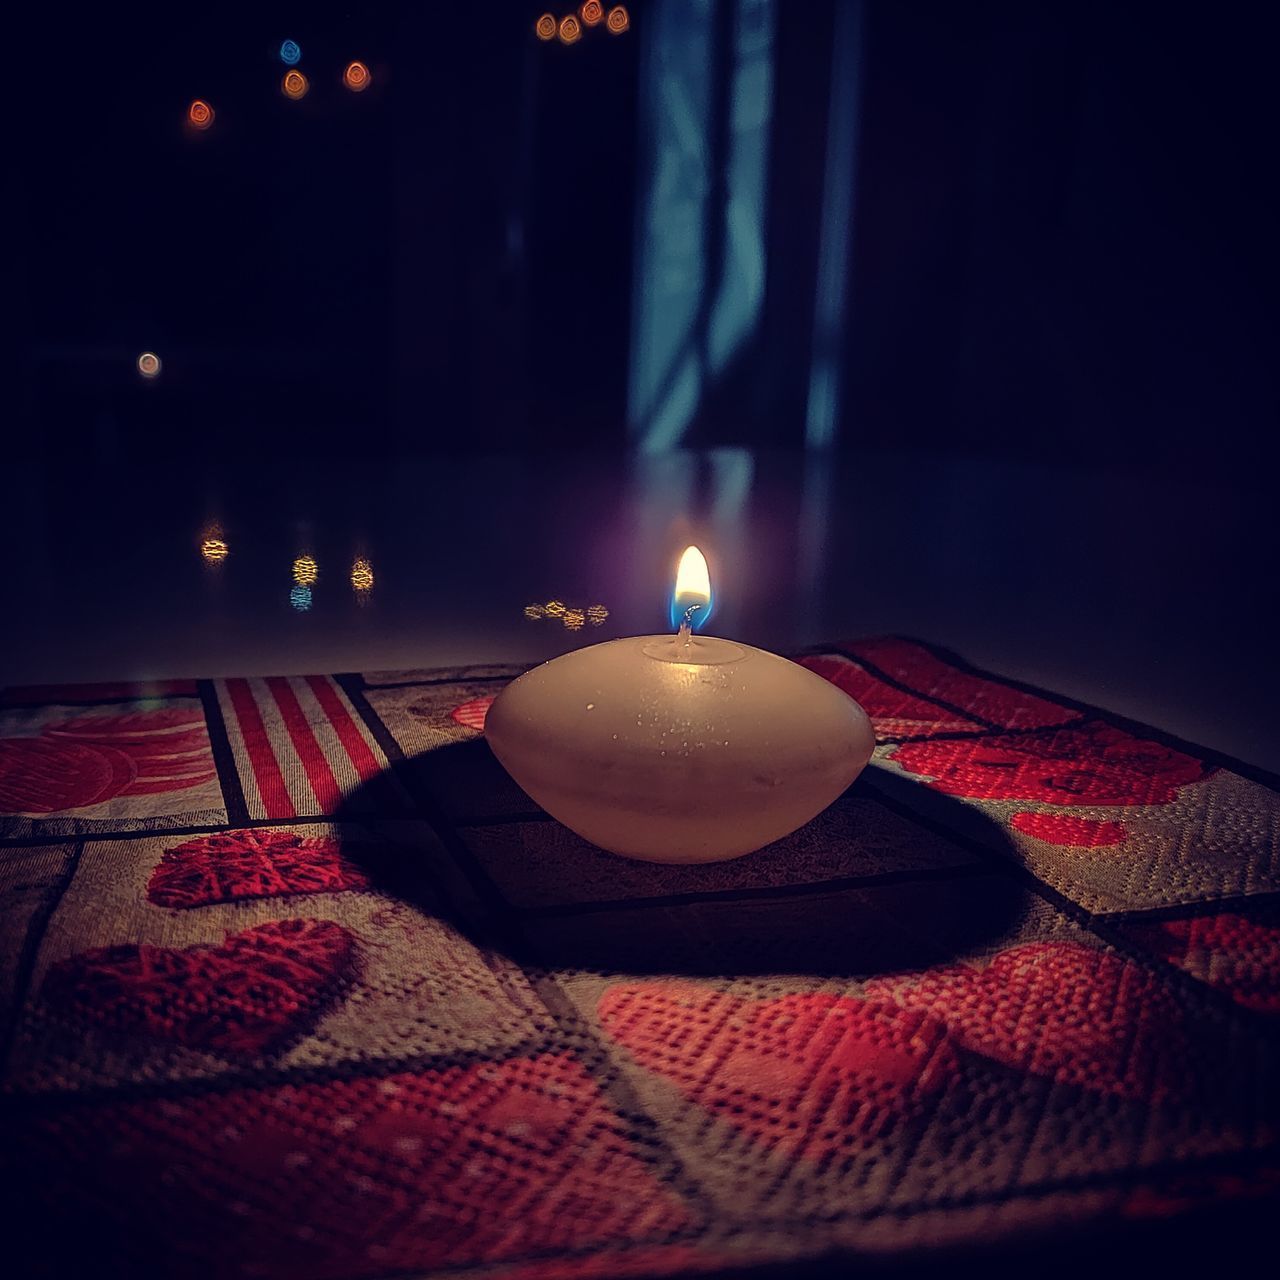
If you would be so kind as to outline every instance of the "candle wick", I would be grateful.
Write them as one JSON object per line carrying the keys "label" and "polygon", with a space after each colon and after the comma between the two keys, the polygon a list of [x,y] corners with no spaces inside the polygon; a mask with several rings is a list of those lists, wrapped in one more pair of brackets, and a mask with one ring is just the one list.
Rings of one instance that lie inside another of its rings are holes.
{"label": "candle wick", "polygon": [[678,638],[685,649],[691,645],[692,633],[691,625],[694,614],[705,606],[701,603],[694,603],[685,610],[679,629]]}

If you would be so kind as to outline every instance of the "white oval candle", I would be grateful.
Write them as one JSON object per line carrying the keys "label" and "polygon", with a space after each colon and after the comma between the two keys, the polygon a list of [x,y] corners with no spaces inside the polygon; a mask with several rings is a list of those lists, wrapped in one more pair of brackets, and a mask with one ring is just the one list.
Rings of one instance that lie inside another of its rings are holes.
{"label": "white oval candle", "polygon": [[[530,796],[550,814],[594,844],[621,855],[658,862],[685,863],[719,861],[750,852],[801,827],[842,793],[865,767],[875,745],[870,721],[855,701],[815,674],[774,654],[719,638],[694,636],[684,626],[677,635],[626,638],[596,645],[554,659],[518,678],[499,695],[488,712],[484,734],[498,759]],[[679,575],[676,600],[687,618],[711,600],[701,553],[690,547],[681,565],[693,555],[702,567],[702,584]]]}

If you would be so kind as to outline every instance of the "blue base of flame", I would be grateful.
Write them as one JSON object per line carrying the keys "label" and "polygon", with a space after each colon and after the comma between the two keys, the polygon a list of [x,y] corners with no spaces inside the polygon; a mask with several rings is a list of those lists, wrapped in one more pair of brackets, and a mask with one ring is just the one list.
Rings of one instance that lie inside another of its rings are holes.
{"label": "blue base of flame", "polygon": [[704,605],[702,595],[695,596],[685,593],[678,593],[672,595],[670,607],[670,617],[673,630],[678,630],[685,620],[686,612],[692,604],[702,605],[694,613],[690,622],[691,630],[695,632],[700,631],[712,614],[715,598],[707,599]]}

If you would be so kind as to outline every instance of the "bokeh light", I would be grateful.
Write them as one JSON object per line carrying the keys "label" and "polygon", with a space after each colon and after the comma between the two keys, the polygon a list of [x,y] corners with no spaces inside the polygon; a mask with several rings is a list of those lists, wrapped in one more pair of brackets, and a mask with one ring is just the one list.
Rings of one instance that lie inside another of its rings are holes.
{"label": "bokeh light", "polygon": [[575,43],[582,37],[582,27],[576,15],[571,14],[564,17],[560,22],[558,31],[561,42],[567,45]]}
{"label": "bokeh light", "polygon": [[138,371],[144,378],[153,379],[159,376],[162,366],[160,359],[155,353],[147,351],[140,354],[137,359],[136,364]]}
{"label": "bokeh light", "polygon": [[567,630],[581,630],[585,625],[600,626],[609,618],[609,610],[605,605],[598,603],[584,607],[568,605],[561,600],[551,600],[543,604],[533,603],[523,607],[523,616],[532,621],[544,620],[561,623]]}
{"label": "bokeh light", "polygon": [[312,606],[312,592],[310,586],[304,585],[294,585],[290,591],[290,603],[295,610],[299,612],[309,611]]}
{"label": "bokeh light", "polygon": [[356,557],[353,562],[350,574],[351,585],[357,593],[367,593],[371,591],[374,585],[375,578],[370,561],[365,557]]}
{"label": "bokeh light", "polygon": [[604,18],[604,9],[599,0],[587,0],[580,7],[578,11],[581,20],[586,27],[596,27]]}
{"label": "bokeh light", "polygon": [[292,567],[294,582],[300,585],[307,586],[315,583],[318,578],[318,565],[315,559],[309,555],[301,555],[294,559]]}
{"label": "bokeh light", "polygon": [[200,545],[200,553],[206,563],[212,565],[218,565],[225,561],[229,553],[227,542],[220,536],[210,535],[203,538]]}
{"label": "bokeh light", "polygon": [[301,48],[293,39],[285,39],[279,47],[279,56],[281,61],[288,66],[296,66],[301,57]]}
{"label": "bokeh light", "polygon": [[214,111],[210,104],[201,99],[195,99],[190,104],[187,113],[187,120],[192,127],[199,130],[206,130],[213,124],[215,116]]}
{"label": "bokeh light", "polygon": [[346,87],[353,92],[362,92],[370,86],[372,78],[368,66],[359,60],[354,60],[347,65],[344,72],[343,81]]}
{"label": "bokeh light", "polygon": [[288,98],[296,101],[306,96],[310,86],[307,77],[301,72],[297,70],[291,70],[284,75],[281,86],[283,94]]}
{"label": "bokeh light", "polygon": [[554,15],[550,13],[545,13],[540,16],[535,25],[535,32],[540,40],[549,41],[555,38],[558,27]]}
{"label": "bokeh light", "polygon": [[618,5],[609,10],[607,17],[607,29],[613,34],[621,34],[629,29],[629,14],[624,5]]}

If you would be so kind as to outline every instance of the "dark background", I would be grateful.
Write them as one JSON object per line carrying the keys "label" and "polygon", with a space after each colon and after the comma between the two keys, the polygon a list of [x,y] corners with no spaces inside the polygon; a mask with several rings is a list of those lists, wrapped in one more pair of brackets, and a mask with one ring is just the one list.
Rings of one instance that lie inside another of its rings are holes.
{"label": "dark background", "polygon": [[[50,8],[19,23],[8,165],[16,419],[9,454],[90,457],[370,454],[625,448],[637,278],[636,208],[653,176],[637,157],[647,103],[662,89],[645,28],[660,6],[636,0],[625,36],[591,32],[574,48],[539,44],[531,28],[542,6],[500,1],[491,5],[300,5]],[[1276,427],[1275,19],[1269,6],[865,2],[856,23],[840,22],[841,0],[772,5],[773,90],[763,231],[769,263],[758,321],[729,368],[705,385],[681,443],[798,447],[804,442],[823,198],[832,180],[827,142],[833,75],[856,75],[857,143],[834,163],[852,165],[835,445],[1057,460],[1165,460],[1253,474]],[[713,164],[729,113],[724,74],[738,0],[674,5],[713,32],[706,134]],[[281,97],[278,44],[297,39],[312,91],[298,104]],[[215,104],[216,125],[204,135],[184,129],[185,108],[196,95]],[[338,80],[352,56],[374,69],[372,90],[352,96]],[[713,171],[703,248],[722,254]],[[139,379],[133,361],[149,348],[165,362],[154,384]]]}
{"label": "dark background", "polygon": [[[6,28],[7,379],[0,531],[10,622],[0,643],[0,684],[410,667],[544,658],[567,647],[665,626],[674,555],[696,539],[715,559],[718,632],[779,650],[877,631],[923,634],[989,666],[1279,770],[1274,665],[1277,266],[1275,6],[910,0],[633,0],[630,32],[543,46],[532,33],[541,6],[512,0],[343,5],[295,3],[26,7]],[[766,175],[755,230],[765,251],[761,296],[730,359],[712,369],[705,359],[721,288],[742,276],[731,228],[733,139],[743,120],[733,72],[747,11],[766,22],[771,91],[759,159]],[[635,317],[671,284],[645,255],[641,210],[670,208],[655,232],[699,260],[689,338],[706,366],[670,456],[656,457],[634,389],[648,353]],[[1141,1240],[1145,1261],[1209,1255],[1259,1224],[1165,1221]],[[658,108],[692,86],[701,90],[687,143],[701,167],[655,164]],[[524,605],[550,599],[609,605],[608,629],[572,634],[524,619]],[[312,91],[298,104],[280,97],[284,38],[299,42]],[[1036,1266],[1103,1255],[1111,1243],[1086,1234],[1075,1244],[1033,1242]],[[828,377],[831,458],[810,448],[819,373]],[[303,553],[319,561],[320,582],[299,603],[291,565]],[[352,57],[373,68],[373,88],[356,97],[338,79]],[[347,580],[356,557],[370,556],[378,584],[366,602]],[[183,127],[195,96],[218,112],[207,134]],[[211,532],[232,548],[223,568],[200,560]],[[162,376],[146,383],[134,364],[144,349],[162,356]]]}

